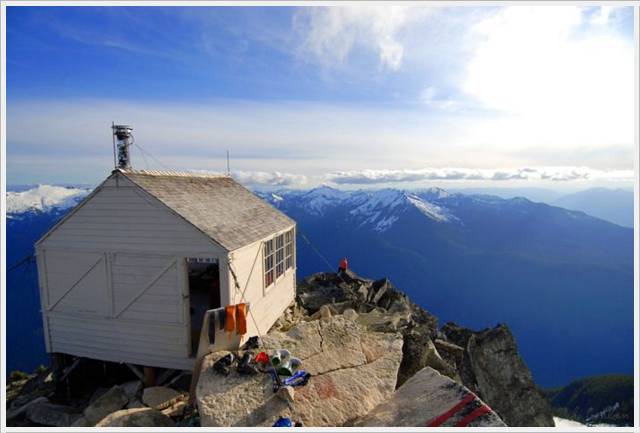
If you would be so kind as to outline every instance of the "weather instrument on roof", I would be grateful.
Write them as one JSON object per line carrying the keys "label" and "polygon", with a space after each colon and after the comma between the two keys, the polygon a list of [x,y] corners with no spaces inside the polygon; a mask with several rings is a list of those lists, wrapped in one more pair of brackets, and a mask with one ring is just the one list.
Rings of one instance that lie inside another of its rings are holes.
{"label": "weather instrument on roof", "polygon": [[114,139],[114,161],[116,168],[126,170],[131,169],[130,154],[129,148],[134,142],[134,138],[132,132],[133,128],[128,125],[118,125],[112,124],[113,135]]}

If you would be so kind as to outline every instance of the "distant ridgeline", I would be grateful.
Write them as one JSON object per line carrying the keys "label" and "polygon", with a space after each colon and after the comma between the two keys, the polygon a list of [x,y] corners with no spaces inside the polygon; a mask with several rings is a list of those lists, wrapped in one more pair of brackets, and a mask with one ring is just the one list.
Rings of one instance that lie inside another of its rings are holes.
{"label": "distant ridgeline", "polygon": [[[445,321],[453,321],[469,328],[480,329],[506,322],[517,339],[520,352],[531,370],[537,383],[545,387],[562,386],[577,378],[602,374],[633,373],[633,230],[585,214],[521,198],[503,199],[494,196],[453,194],[438,188],[415,191],[386,190],[346,192],[324,186],[310,191],[281,191],[261,194],[298,222],[298,232],[306,236],[335,267],[342,256],[346,256],[356,272],[374,278],[388,277],[417,303]],[[299,235],[298,277],[329,267]]]}
{"label": "distant ridgeline", "polygon": [[[391,190],[348,192],[322,187],[309,191],[286,191],[259,194],[298,222],[297,269],[298,278],[335,268],[340,258],[346,256],[356,272],[375,278],[388,277],[420,305],[437,315],[443,322],[450,321],[475,329],[491,327],[500,322],[507,323],[517,339],[520,352],[531,370],[537,383],[546,387],[565,385],[576,378],[616,372],[633,373],[633,229],[622,227],[584,214],[519,198],[512,199],[454,194],[438,189],[410,192]],[[33,370],[37,365],[48,361],[45,353],[35,264],[28,261],[7,273],[7,369]],[[42,187],[8,194],[7,245],[7,269],[33,253],[33,243],[89,191],[82,188]]]}
{"label": "distant ridgeline", "polygon": [[613,424],[621,426],[634,426],[633,419],[634,401],[634,385],[633,376],[623,375],[604,375],[577,380],[564,387],[552,389],[545,392],[551,403],[556,416],[576,420],[586,424]]}

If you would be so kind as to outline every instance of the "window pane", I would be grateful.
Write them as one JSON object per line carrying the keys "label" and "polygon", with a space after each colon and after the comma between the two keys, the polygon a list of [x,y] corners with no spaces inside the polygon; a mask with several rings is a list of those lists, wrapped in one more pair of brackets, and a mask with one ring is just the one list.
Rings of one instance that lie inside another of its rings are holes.
{"label": "window pane", "polygon": [[279,235],[276,239],[276,249],[281,248],[283,248],[282,247],[284,243],[284,237],[283,235]]}
{"label": "window pane", "polygon": [[276,278],[282,275],[284,271],[284,266],[282,262],[279,262],[276,267]]}
{"label": "window pane", "polygon": [[273,270],[271,270],[267,272],[265,276],[265,287],[267,287],[273,283]]}

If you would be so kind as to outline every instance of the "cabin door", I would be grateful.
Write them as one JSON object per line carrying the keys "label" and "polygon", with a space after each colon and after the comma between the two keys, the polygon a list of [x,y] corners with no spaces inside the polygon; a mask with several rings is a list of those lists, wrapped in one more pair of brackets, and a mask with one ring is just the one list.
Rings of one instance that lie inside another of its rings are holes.
{"label": "cabin door", "polygon": [[187,261],[187,266],[189,297],[190,333],[191,343],[191,356],[195,356],[198,346],[204,315],[207,310],[221,307],[219,261],[214,258],[189,258]]}

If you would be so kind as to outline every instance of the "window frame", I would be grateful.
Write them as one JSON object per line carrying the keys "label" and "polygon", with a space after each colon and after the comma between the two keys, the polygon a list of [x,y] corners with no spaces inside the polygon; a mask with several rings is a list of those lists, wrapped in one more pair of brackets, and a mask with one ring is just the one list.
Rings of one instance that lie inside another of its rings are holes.
{"label": "window frame", "polygon": [[[295,226],[290,229],[285,231],[279,232],[262,243],[262,253],[263,273],[262,271],[263,293],[265,294],[281,280],[286,277],[289,273],[295,270],[295,255],[296,251],[295,244]],[[278,249],[278,239],[282,238],[282,245]],[[278,275],[278,265],[282,265],[282,272]],[[291,249],[290,254],[287,254],[287,245]],[[287,234],[290,234],[290,241],[287,243]],[[278,252],[280,252],[282,257],[278,261]],[[271,278],[267,277],[269,273],[273,274]],[[290,264],[287,266],[288,259],[290,259]],[[272,259],[268,265],[268,258]],[[270,279],[269,285],[266,283]],[[269,243],[269,248],[266,248]],[[269,253],[266,252],[269,249]]]}
{"label": "window frame", "polygon": [[[263,243],[262,247],[263,251],[263,288],[266,289],[275,284],[275,251],[273,247],[274,239],[272,238]],[[268,274],[271,274],[270,281],[267,285],[268,278]],[[267,253],[268,245],[271,252]],[[270,259],[270,266],[268,263],[268,259]]]}

